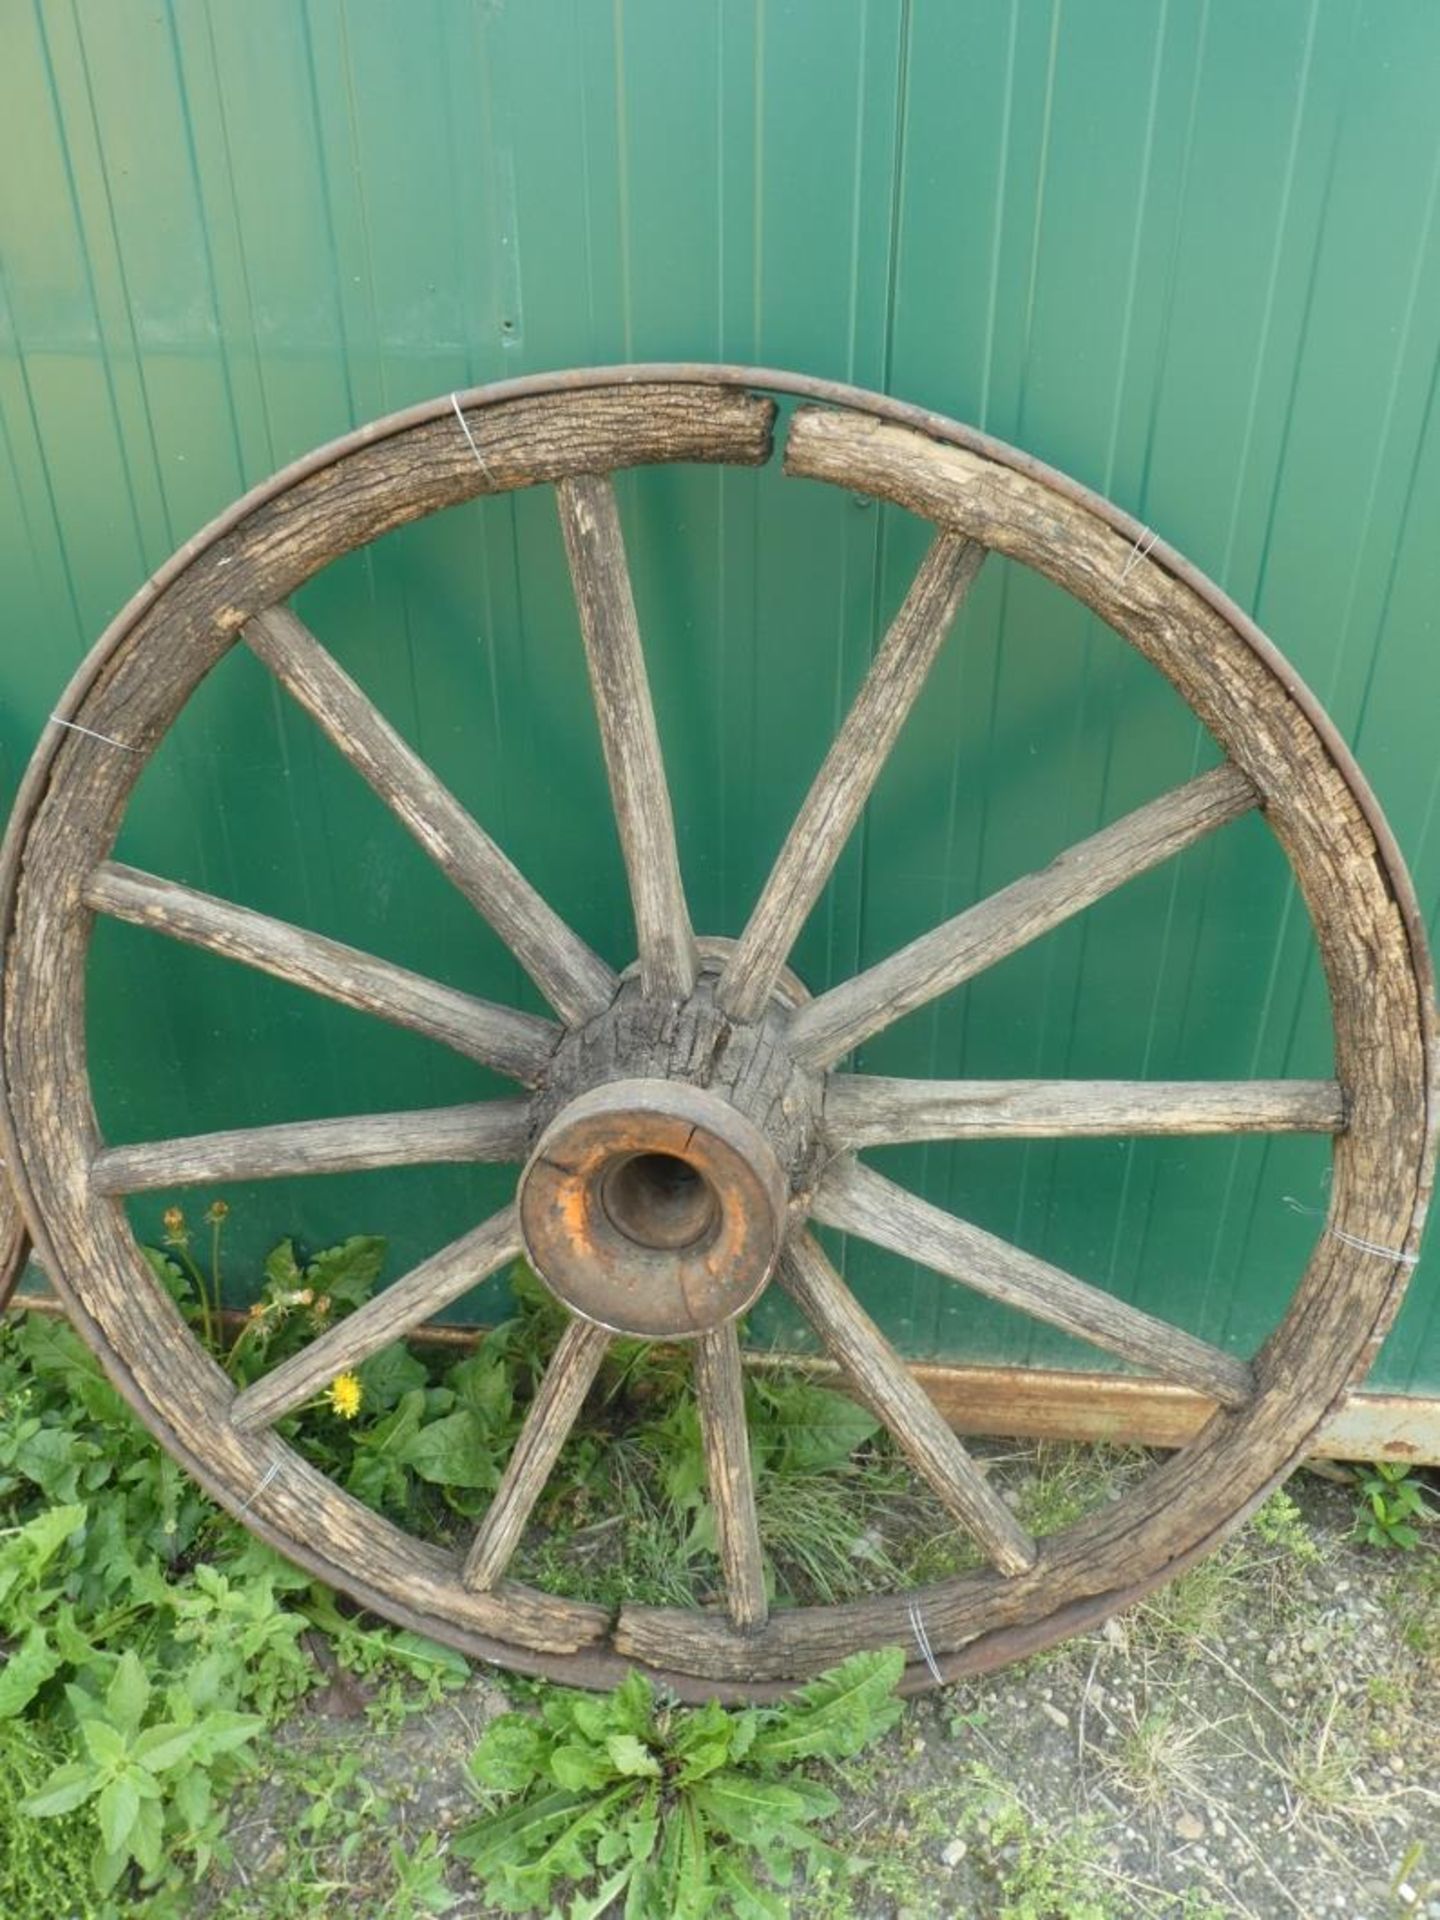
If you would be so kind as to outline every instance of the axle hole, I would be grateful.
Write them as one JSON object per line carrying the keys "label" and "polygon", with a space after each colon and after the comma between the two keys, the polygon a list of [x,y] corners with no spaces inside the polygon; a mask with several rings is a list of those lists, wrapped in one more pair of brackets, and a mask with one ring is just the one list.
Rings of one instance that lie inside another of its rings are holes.
{"label": "axle hole", "polygon": [[617,1231],[639,1247],[654,1250],[676,1250],[693,1245],[711,1231],[719,1217],[718,1199],[709,1183],[699,1171],[680,1157],[662,1152],[641,1152],[611,1164],[602,1178],[600,1195],[604,1211]]}

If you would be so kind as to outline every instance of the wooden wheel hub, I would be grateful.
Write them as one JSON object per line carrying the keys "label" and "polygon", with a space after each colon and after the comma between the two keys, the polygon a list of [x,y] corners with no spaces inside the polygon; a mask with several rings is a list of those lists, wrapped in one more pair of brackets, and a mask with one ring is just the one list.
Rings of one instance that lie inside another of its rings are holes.
{"label": "wooden wheel hub", "polygon": [[568,1104],[545,1131],[520,1180],[520,1228],[531,1263],[553,1292],[589,1321],[630,1336],[671,1339],[690,1336],[729,1321],[752,1304],[774,1270],[784,1231],[787,1182],[778,1154],[758,1127],[721,1095],[678,1082],[633,1078],[595,1088]]}

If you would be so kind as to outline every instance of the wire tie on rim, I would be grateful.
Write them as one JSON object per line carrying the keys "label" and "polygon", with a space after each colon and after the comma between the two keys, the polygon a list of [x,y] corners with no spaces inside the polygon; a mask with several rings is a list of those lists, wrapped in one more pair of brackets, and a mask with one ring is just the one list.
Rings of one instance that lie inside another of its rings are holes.
{"label": "wire tie on rim", "polygon": [[237,1517],[243,1516],[277,1476],[280,1470],[280,1461],[272,1461],[264,1475],[250,1495],[238,1510]]}
{"label": "wire tie on rim", "polygon": [[938,1665],[916,1600],[912,1598],[908,1604],[908,1614],[915,1640],[925,1664],[937,1685],[944,1685],[944,1676]]}
{"label": "wire tie on rim", "polygon": [[[1392,1248],[1350,1233],[1328,1222],[1324,1230],[1328,1235],[1345,1245],[1396,1264],[1412,1268],[1418,1265],[1421,1257],[1418,1253]],[[1286,1195],[1283,1202],[1295,1212],[1312,1217],[1321,1217],[1321,1209],[1306,1205],[1293,1196]]]}
{"label": "wire tie on rim", "polygon": [[1155,545],[1158,535],[1146,526],[1137,538],[1119,575],[1119,581],[1123,583],[1137,563],[1148,556]]}
{"label": "wire tie on rim", "polygon": [[141,750],[124,742],[90,728],[63,718],[53,713],[49,719],[56,725],[111,745],[132,754],[139,754]]}
{"label": "wire tie on rim", "polygon": [[492,484],[498,484],[482,454],[459,402],[457,393],[451,392],[450,401],[461,429],[479,467]]}

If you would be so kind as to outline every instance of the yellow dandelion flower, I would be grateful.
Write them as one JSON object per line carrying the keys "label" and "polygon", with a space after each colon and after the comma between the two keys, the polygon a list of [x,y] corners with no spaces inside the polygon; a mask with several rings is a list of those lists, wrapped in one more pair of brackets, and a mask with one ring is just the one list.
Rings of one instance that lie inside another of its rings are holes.
{"label": "yellow dandelion flower", "polygon": [[327,1398],[331,1408],[340,1418],[348,1420],[353,1419],[360,1409],[363,1397],[363,1386],[355,1373],[347,1371],[337,1376],[328,1389]]}

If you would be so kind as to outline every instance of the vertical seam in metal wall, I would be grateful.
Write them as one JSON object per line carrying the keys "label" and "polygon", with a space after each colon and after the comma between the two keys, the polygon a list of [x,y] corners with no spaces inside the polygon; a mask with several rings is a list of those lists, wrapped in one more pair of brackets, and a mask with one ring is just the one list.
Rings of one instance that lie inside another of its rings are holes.
{"label": "vertical seam in metal wall", "polygon": [[617,177],[620,224],[619,240],[621,281],[623,357],[628,360],[634,356],[632,317],[632,270],[630,226],[629,131],[624,45],[625,39],[624,0],[613,0],[612,27],[615,66]]}
{"label": "vertical seam in metal wall", "polygon": [[[1118,341],[1114,397],[1100,489],[1106,498],[1113,497],[1122,417],[1124,413],[1143,235],[1151,189],[1160,82],[1169,18],[1169,0],[1162,0],[1156,26],[1120,329]],[[1064,1026],[1063,1074],[1071,1076],[1080,1011],[1087,986],[1086,972],[1093,922],[1090,915],[1079,917],[1076,957]],[[1135,1142],[1124,1143],[1125,1165],[1117,1194],[1109,1260],[1103,1284],[1115,1292],[1116,1267],[1134,1159]],[[1081,704],[1088,704],[1095,647],[1100,644],[1109,655],[1115,638],[1093,614],[1086,621]],[[1114,755],[1114,731],[1107,734],[1101,766],[1099,808],[1101,820],[1108,818]],[[1054,1194],[1059,1143],[1051,1143],[1047,1192]],[[1164,977],[1168,915],[1162,931],[1156,981]],[[1134,1293],[1133,1278],[1123,1297],[1130,1298]]]}
{"label": "vertical seam in metal wall", "polygon": [[[1060,37],[1064,0],[1052,0],[1042,113],[1040,145],[1036,169],[1036,193],[1030,238],[1015,415],[1017,435],[1023,439],[1033,344],[1035,314],[1046,203]],[[1034,1143],[1027,1141],[1022,1146],[1013,1217],[1006,1238],[1022,1247],[1025,1243],[1024,1231],[1035,1152]],[[1026,1321],[1019,1364],[1029,1364],[1040,1332],[1034,1320]]]}
{"label": "vertical seam in metal wall", "polygon": [[[1264,595],[1295,413],[1306,342],[1312,316],[1341,142],[1352,95],[1350,84],[1343,85],[1330,135],[1299,324],[1287,386],[1283,426],[1277,451],[1251,606],[1257,620]],[[1313,936],[1293,875],[1286,875],[1285,892],[1248,1064],[1248,1077],[1255,1077],[1267,1040],[1292,927],[1298,913],[1304,920],[1307,960],[1313,953]],[[1229,1227],[1244,1150],[1237,1144],[1231,1148],[1220,1208],[1213,1227],[1211,1258],[1200,1293],[1201,1323],[1208,1326],[1224,1245],[1234,1239]],[[1241,1246],[1247,1242],[1264,1189],[1264,1173],[1271,1153],[1267,1144],[1261,1148]],[[1227,1300],[1219,1333],[1222,1345],[1229,1337],[1233,1320],[1233,1288]],[[1352,7],[1347,52],[1353,47],[1358,26],[1358,8]],[[1353,62],[1347,58],[1342,64],[1346,74],[1353,72]],[[1277,237],[1277,249],[1283,242],[1283,228]],[[1300,1002],[1303,986],[1297,989],[1296,1004]]]}

